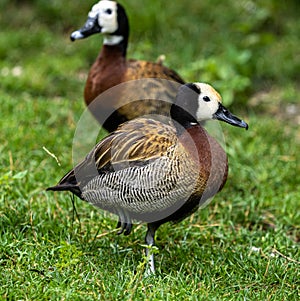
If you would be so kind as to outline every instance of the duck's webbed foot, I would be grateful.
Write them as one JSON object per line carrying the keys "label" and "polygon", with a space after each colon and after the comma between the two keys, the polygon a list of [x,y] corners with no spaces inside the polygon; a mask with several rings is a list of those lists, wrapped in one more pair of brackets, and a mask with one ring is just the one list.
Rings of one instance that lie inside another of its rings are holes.
{"label": "duck's webbed foot", "polygon": [[132,224],[130,221],[129,223],[123,222],[119,220],[117,224],[117,227],[115,228],[122,228],[116,233],[119,235],[123,233],[125,234],[123,235],[129,235],[131,232],[132,228]]}

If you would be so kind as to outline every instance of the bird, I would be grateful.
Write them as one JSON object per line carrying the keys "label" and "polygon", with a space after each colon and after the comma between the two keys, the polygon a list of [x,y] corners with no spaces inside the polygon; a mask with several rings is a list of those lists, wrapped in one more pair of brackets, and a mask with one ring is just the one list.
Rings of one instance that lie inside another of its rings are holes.
{"label": "bird", "polygon": [[175,99],[177,87],[173,87],[172,82],[183,84],[186,82],[175,71],[170,69],[163,65],[162,60],[156,62],[152,62],[140,60],[128,59],[126,57],[129,33],[129,21],[125,10],[123,6],[115,1],[105,0],[101,0],[93,6],[83,27],[71,33],[70,37],[71,41],[85,38],[98,33],[104,36],[103,45],[95,61],[89,71],[84,90],[84,100],[89,109],[102,126],[109,132],[114,131],[121,123],[146,114],[158,113],[167,115],[170,110],[170,101],[161,102],[151,99],[145,99],[145,86],[141,87],[139,96],[135,90],[135,94],[138,101],[124,105],[122,98],[118,96],[110,97],[110,101],[105,101],[106,98],[97,99],[98,96],[105,91],[122,83],[143,78],[155,78],[169,80],[169,84],[162,83],[154,88],[160,93],[162,89],[171,101]]}
{"label": "bird", "polygon": [[207,133],[201,122],[207,120],[216,119],[238,127],[248,129],[248,124],[231,113],[221,102],[221,96],[211,85],[204,83],[187,83],[179,87],[175,100],[170,109],[170,125],[155,119],[141,117],[128,121],[119,126],[117,130],[98,142],[85,158],[61,179],[58,184],[47,189],[54,191],[69,191],[81,199],[112,213],[117,215],[119,220],[117,225],[120,229],[118,233],[130,234],[134,220],[147,223],[147,232],[144,240],[148,246],[146,253],[149,259],[149,271],[155,274],[154,256],[149,250],[155,243],[155,234],[159,226],[167,222],[177,223],[190,215],[222,189],[226,182],[228,171],[228,165],[226,153],[218,142]]}

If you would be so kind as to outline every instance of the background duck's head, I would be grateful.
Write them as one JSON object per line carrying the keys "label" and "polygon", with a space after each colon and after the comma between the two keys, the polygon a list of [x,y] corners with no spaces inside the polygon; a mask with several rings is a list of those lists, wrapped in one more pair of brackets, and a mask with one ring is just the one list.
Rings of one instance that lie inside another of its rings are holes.
{"label": "background duck's head", "polygon": [[248,129],[248,124],[231,113],[227,108],[222,105],[222,99],[219,93],[211,86],[205,83],[188,83],[180,87],[174,104],[171,107],[171,118],[185,128],[196,125],[203,121],[215,119],[220,120],[237,127]]}
{"label": "background duck's head", "polygon": [[105,35],[105,39],[104,44],[117,44],[124,40],[128,40],[129,26],[128,21],[125,10],[120,4],[114,1],[106,0],[102,0],[95,4],[92,8],[88,15],[88,19],[82,28],[73,32],[70,37],[72,41],[85,38],[91,35],[98,33]]}

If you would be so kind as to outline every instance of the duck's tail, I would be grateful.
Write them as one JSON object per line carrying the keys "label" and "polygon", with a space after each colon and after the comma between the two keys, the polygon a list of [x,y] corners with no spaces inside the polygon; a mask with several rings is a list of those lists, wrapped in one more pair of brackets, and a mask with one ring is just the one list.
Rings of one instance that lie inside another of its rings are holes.
{"label": "duck's tail", "polygon": [[82,199],[82,193],[79,184],[76,180],[74,172],[74,170],[71,170],[70,172],[63,177],[57,185],[53,186],[47,188],[46,191],[69,191],[76,195],[77,196]]}
{"label": "duck's tail", "polygon": [[80,189],[78,185],[62,184],[64,185],[58,184],[57,185],[50,187],[46,188],[46,191],[69,191],[76,195],[77,196],[82,199],[82,194]]}

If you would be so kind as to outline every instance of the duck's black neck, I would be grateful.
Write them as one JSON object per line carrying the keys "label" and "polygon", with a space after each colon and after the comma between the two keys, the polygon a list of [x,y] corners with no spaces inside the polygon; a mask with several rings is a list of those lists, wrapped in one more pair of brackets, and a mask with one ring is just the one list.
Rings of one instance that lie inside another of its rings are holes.
{"label": "duck's black neck", "polygon": [[129,24],[127,16],[125,10],[122,5],[121,6],[118,2],[117,7],[117,17],[118,29],[110,36],[113,37],[122,37],[122,40],[116,44],[113,45],[118,48],[122,53],[122,54],[125,58],[127,51],[128,42],[129,34]]}
{"label": "duck's black neck", "polygon": [[171,106],[170,115],[174,125],[178,134],[180,134],[185,130],[189,128],[194,126],[198,126],[199,124],[193,115],[187,111],[190,108],[185,109],[185,108],[181,106],[176,104],[172,104]]}
{"label": "duck's black neck", "polygon": [[113,53],[114,52],[120,52],[122,56],[126,57],[128,41],[128,37],[121,36],[117,35],[109,35],[111,36],[107,36],[104,38],[103,47],[105,49],[109,49],[109,52]]}
{"label": "duck's black neck", "polygon": [[128,40],[128,36],[126,37],[124,37],[122,41],[118,44],[116,45],[121,51],[123,56],[126,57],[127,52]]}
{"label": "duck's black neck", "polygon": [[177,94],[176,98],[175,103],[171,105],[170,115],[173,121],[176,128],[177,132],[180,132],[186,129],[199,124],[196,119],[195,115],[197,111],[198,107],[198,103],[199,91],[195,89],[192,84],[185,84],[180,87]]}

